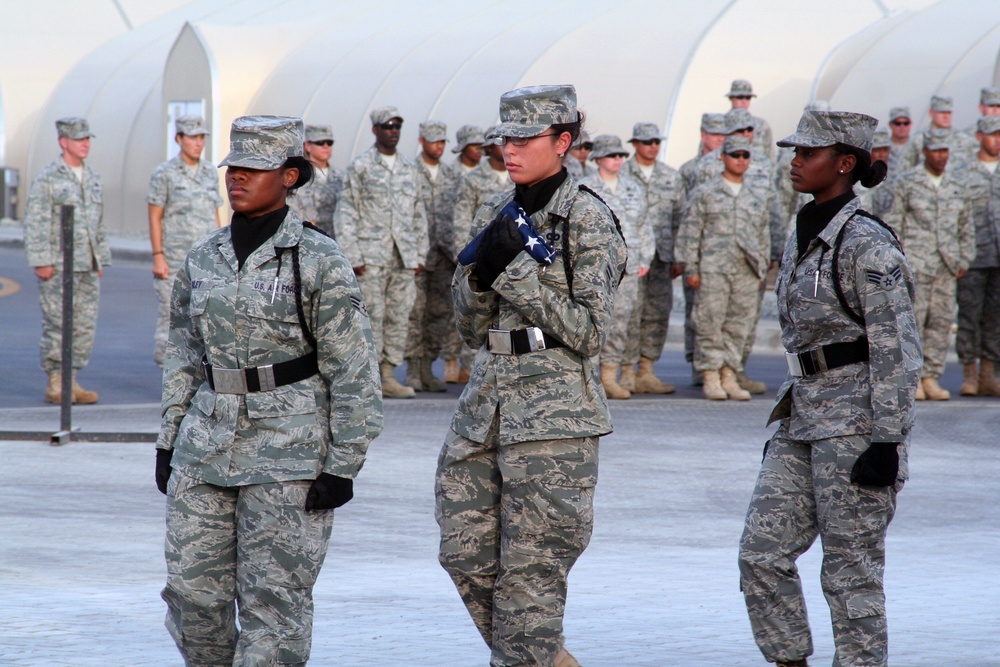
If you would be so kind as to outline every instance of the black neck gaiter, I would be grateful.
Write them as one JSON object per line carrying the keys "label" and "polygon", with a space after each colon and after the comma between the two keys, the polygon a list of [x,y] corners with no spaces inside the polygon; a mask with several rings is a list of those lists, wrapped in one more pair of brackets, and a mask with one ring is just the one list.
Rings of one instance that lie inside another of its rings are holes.
{"label": "black neck gaiter", "polygon": [[530,216],[544,208],[549,202],[555,192],[567,178],[569,172],[563,167],[559,172],[529,187],[521,185],[516,185],[514,199],[524,210]]}
{"label": "black neck gaiter", "polygon": [[799,210],[796,219],[796,226],[798,258],[800,259],[805,253],[812,239],[816,238],[843,207],[856,196],[852,189],[844,194],[817,205],[814,200],[806,204]]}
{"label": "black neck gaiter", "polygon": [[287,205],[272,212],[253,218],[248,218],[240,213],[234,213],[230,225],[231,239],[240,270],[249,255],[274,235],[287,215],[289,208]]}

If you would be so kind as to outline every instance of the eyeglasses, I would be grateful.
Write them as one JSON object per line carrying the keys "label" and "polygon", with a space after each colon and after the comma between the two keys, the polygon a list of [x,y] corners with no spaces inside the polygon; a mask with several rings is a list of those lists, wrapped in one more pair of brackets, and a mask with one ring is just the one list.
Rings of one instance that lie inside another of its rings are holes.
{"label": "eyeglasses", "polygon": [[736,159],[750,159],[750,153],[746,151],[738,151],[726,154],[730,157]]}
{"label": "eyeglasses", "polygon": [[655,138],[654,139],[642,140],[635,140],[639,143],[645,146],[657,145],[661,145],[661,139]]}
{"label": "eyeglasses", "polygon": [[912,123],[911,122],[910,120],[893,120],[895,121],[891,121],[891,124],[895,126],[908,126]]}
{"label": "eyeglasses", "polygon": [[508,143],[517,147],[524,147],[532,140],[544,137],[556,136],[556,133],[551,133],[547,134],[542,134],[530,137],[516,137],[500,135],[495,137],[495,142],[497,146],[502,146]]}
{"label": "eyeglasses", "polygon": [[386,122],[378,125],[379,128],[384,131],[389,131],[400,130],[402,126],[402,122]]}
{"label": "eyeglasses", "polygon": [[592,151],[593,149],[593,143],[591,142],[584,142],[578,147],[581,149],[587,151]]}
{"label": "eyeglasses", "polygon": [[729,97],[731,98],[729,99],[748,100],[752,99],[752,95],[734,95]]}
{"label": "eyeglasses", "polygon": [[316,146],[321,146],[328,147],[332,146],[334,142],[331,140],[319,140],[317,141],[311,141],[310,143]]}

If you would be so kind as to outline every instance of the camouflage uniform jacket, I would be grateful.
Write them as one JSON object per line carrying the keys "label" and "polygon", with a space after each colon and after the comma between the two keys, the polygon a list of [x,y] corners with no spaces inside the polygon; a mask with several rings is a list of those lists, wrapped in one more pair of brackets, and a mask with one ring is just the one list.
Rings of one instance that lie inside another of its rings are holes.
{"label": "camouflage uniform jacket", "polygon": [[888,175],[887,180],[894,178],[898,174],[905,169],[902,165],[903,158],[910,143],[910,142],[903,144],[890,143],[890,152],[887,164],[888,168]]}
{"label": "camouflage uniform jacket", "polygon": [[[459,435],[483,443],[495,415],[499,417],[498,444],[503,445],[531,441],[604,435],[612,431],[607,399],[590,358],[599,353],[611,329],[615,294],[628,254],[606,206],[580,189],[569,176],[542,210],[531,216],[539,232],[558,250],[568,248],[572,271],[572,289],[568,284],[563,255],[551,265],[541,265],[526,252],[520,253],[493,284],[493,290],[477,291],[474,264],[459,267],[452,282],[458,331],[471,347],[478,349],[469,382],[461,395],[451,427]],[[519,355],[495,355],[485,348],[489,328],[517,329],[536,326],[566,345]],[[484,228],[513,197],[513,190],[491,198],[476,214],[476,223]],[[562,234],[569,228],[565,247]]]}
{"label": "camouflage uniform jacket", "polygon": [[925,168],[922,164],[899,175],[893,182],[893,201],[884,219],[898,235],[913,271],[918,274],[936,274],[942,263],[954,275],[970,266],[975,256],[975,230],[970,218],[964,185],[947,170],[938,188],[932,184]]}
{"label": "camouflage uniform jacket", "polygon": [[288,204],[296,213],[300,219],[312,222],[328,233],[333,234],[333,218],[337,202],[344,184],[345,175],[343,171],[331,165],[328,167],[325,179],[320,173],[318,168],[313,164],[314,175],[312,180],[289,197]]}
{"label": "camouflage uniform jacket", "polygon": [[774,139],[772,130],[768,122],[764,119],[756,116],[752,116],[754,123],[754,138],[752,144],[752,149],[756,152],[762,152],[772,163],[777,159],[776,151],[777,147]]}
{"label": "camouflage uniform jacket", "polygon": [[976,253],[970,268],[991,268],[1000,267],[1000,169],[992,172],[986,169],[978,159],[974,158],[955,168],[955,180],[965,185],[967,207],[975,229]]}
{"label": "camouflage uniform jacket", "polygon": [[686,277],[706,272],[727,274],[736,272],[741,261],[745,261],[759,278],[763,278],[767,271],[771,254],[770,221],[773,205],[773,191],[745,179],[738,195],[734,195],[721,175],[695,189],[688,204],[680,226],[676,254],[678,262],[684,264]]}
{"label": "camouflage uniform jacket", "polygon": [[[922,356],[913,309],[913,280],[909,265],[887,230],[866,216],[853,216],[859,205],[857,197],[848,203],[809,245],[801,260],[794,230],[787,244],[775,288],[784,349],[797,354],[827,345],[867,337],[870,357],[869,362],[857,362],[804,377],[790,377],[779,390],[769,421],[788,419],[788,434],[796,440],[813,441],[837,436],[870,434],[873,442],[904,442],[914,423],[914,398],[922,364]],[[833,284],[833,246],[844,224],[848,227],[841,242],[838,265],[841,289],[849,307],[864,320],[862,327],[842,308]]]}
{"label": "camouflage uniform jacket", "polygon": [[623,235],[630,251],[626,271],[631,274],[638,273],[640,268],[649,269],[655,250],[653,233],[645,215],[644,194],[641,187],[629,177],[620,174],[616,191],[612,191],[599,175],[585,177],[579,182],[595,191],[618,217]]}
{"label": "camouflage uniform jacket", "polygon": [[222,201],[219,191],[217,167],[204,160],[199,160],[194,176],[179,155],[157,166],[151,177],[146,199],[147,203],[164,209],[162,221],[162,241],[165,260],[172,265],[179,265],[197,240],[216,228],[216,212]]}
{"label": "camouflage uniform jacket", "polygon": [[343,188],[334,215],[335,235],[352,266],[370,265],[386,267],[392,266],[393,247],[398,248],[405,268],[415,269],[424,262],[428,251],[428,223],[419,193],[419,175],[417,166],[398,152],[391,171],[374,145],[352,161],[347,170]]}
{"label": "camouflage uniform jacket", "polygon": [[93,170],[84,164],[82,184],[61,157],[48,164],[35,178],[29,191],[24,222],[24,243],[29,267],[54,266],[56,270],[62,270],[61,223],[61,205],[74,205],[73,252],[73,271],[99,270],[111,263],[111,254],[103,223],[103,196],[100,176]]}
{"label": "camouflage uniform jacket", "polygon": [[453,225],[454,229],[454,257],[456,257],[469,242],[492,218],[485,221],[480,228],[474,223],[477,211],[492,197],[505,191],[512,185],[506,171],[502,172],[505,180],[503,186],[497,176],[498,172],[491,167],[489,161],[484,159],[481,163],[467,174],[461,184],[454,211]]}
{"label": "camouflage uniform jacket", "polygon": [[656,256],[664,263],[671,265],[674,261],[674,247],[685,203],[686,191],[682,176],[679,172],[659,160],[655,161],[652,173],[648,181],[633,156],[624,162],[621,173],[631,178],[642,188],[645,201],[643,215],[646,220],[639,223],[649,227],[654,238]]}
{"label": "camouflage uniform jacket", "polygon": [[679,172],[682,178],[685,196],[685,200],[689,197],[691,192],[698,186],[697,177],[698,163],[704,155],[700,153],[681,165]]}
{"label": "camouflage uniform jacket", "polygon": [[[420,195],[427,215],[429,232],[429,251],[425,263],[427,270],[436,270],[446,268],[453,270],[456,262],[455,245],[454,214],[456,201],[462,178],[459,167],[443,163],[439,163],[436,179],[432,180],[430,171],[426,168],[421,157],[417,157],[419,176],[418,180]],[[448,262],[447,267],[441,258],[447,258]]]}
{"label": "camouflage uniform jacket", "polygon": [[[275,234],[249,256],[240,270],[227,226],[196,242],[178,273],[172,295],[170,332],[164,371],[161,429],[156,448],[175,450],[171,464],[191,476],[214,485],[231,486],[315,478],[322,472],[353,478],[363,465],[368,445],[382,430],[382,402],[378,365],[368,317],[351,265],[333,240],[305,227],[291,210]],[[245,395],[217,393],[209,387],[202,364],[203,355],[215,367],[234,369],[261,366],[298,358],[313,350],[300,325],[296,307],[292,248],[298,244],[303,314],[317,342],[319,373],[305,380]]]}

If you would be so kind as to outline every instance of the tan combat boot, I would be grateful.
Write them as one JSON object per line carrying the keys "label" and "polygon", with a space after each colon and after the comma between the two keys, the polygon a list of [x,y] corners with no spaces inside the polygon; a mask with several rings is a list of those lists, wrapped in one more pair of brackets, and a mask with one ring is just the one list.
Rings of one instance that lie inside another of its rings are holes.
{"label": "tan combat boot", "polygon": [[45,392],[45,400],[47,403],[60,404],[62,399],[61,386],[62,380],[60,372],[50,372],[47,386]]}
{"label": "tan combat boot", "polygon": [[553,663],[553,667],[582,667],[578,661],[563,647],[556,656]]}
{"label": "tan combat boot", "polygon": [[619,365],[615,364],[601,364],[600,371],[601,381],[608,399],[617,399],[621,400],[631,398],[631,393],[617,382],[617,376],[619,369]]}
{"label": "tan combat boot", "polygon": [[618,383],[622,389],[626,389],[631,392],[635,392],[635,383],[636,379],[635,374],[635,367],[631,364],[624,364],[622,367],[622,371],[621,375],[618,379]]}
{"label": "tan combat boot", "polygon": [[452,384],[458,383],[459,367],[459,363],[457,359],[445,360],[444,379],[443,377],[445,383]]}
{"label": "tan combat boot", "polygon": [[84,389],[77,383],[76,376],[76,371],[73,371],[72,376],[72,402],[75,404],[94,404],[98,402],[98,393],[94,391]]}
{"label": "tan combat boot", "polygon": [[751,396],[750,392],[742,388],[737,381],[735,372],[726,365],[721,370],[721,387],[727,395],[729,399],[744,401],[750,400]]}
{"label": "tan combat boot", "polygon": [[639,362],[638,368],[638,372],[635,378],[635,393],[662,394],[669,394],[673,393],[677,390],[673,384],[660,380],[655,374],[653,370],[653,365],[654,361],[650,358],[642,357]]}
{"label": "tan combat boot", "polygon": [[415,392],[413,388],[401,384],[394,378],[394,371],[395,367],[387,361],[383,361],[380,365],[382,386],[382,392],[383,398],[411,398],[415,396]]}
{"label": "tan combat boot", "polygon": [[926,395],[923,388],[923,384],[922,380],[918,380],[915,397],[915,401],[923,401],[927,399]]}
{"label": "tan combat boot", "polygon": [[765,393],[767,389],[766,383],[751,379],[746,375],[745,371],[741,371],[736,374],[738,385],[752,395],[757,395]]}
{"label": "tan combat boot", "polygon": [[432,368],[433,360],[426,356],[421,360],[420,371],[420,381],[422,386],[422,390],[426,392],[446,392],[446,384],[433,375]]}
{"label": "tan combat boot", "polygon": [[457,384],[465,384],[469,382],[471,375],[471,370],[463,364],[459,368],[457,379]]}
{"label": "tan combat boot", "polygon": [[977,368],[977,364],[974,362],[963,365],[963,380],[960,389],[960,395],[965,396],[977,396],[979,391],[979,381]]}
{"label": "tan combat boot", "polygon": [[980,374],[978,380],[978,396],[1000,396],[1000,382],[998,382],[995,373],[995,361],[981,358],[980,363]]}
{"label": "tan combat boot", "polygon": [[405,380],[404,385],[411,388],[416,392],[421,392],[425,390],[421,379],[421,366],[419,360],[412,358],[407,358],[405,361],[407,365]]}
{"label": "tan combat boot", "polygon": [[703,379],[703,393],[705,398],[711,400],[727,400],[728,396],[726,391],[722,387],[720,383],[720,372],[717,370],[706,370],[702,373]]}
{"label": "tan combat boot", "polygon": [[940,386],[936,378],[924,377],[921,382],[926,398],[930,400],[941,401],[950,400],[950,392],[940,387]]}

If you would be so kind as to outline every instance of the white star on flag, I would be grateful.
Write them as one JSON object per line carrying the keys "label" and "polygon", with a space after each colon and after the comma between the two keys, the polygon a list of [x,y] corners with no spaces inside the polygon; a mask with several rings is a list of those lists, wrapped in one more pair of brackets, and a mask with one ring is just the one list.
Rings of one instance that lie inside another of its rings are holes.
{"label": "white star on flag", "polygon": [[536,237],[532,237],[527,241],[526,245],[529,250],[533,249],[537,244],[538,246],[538,241]]}

